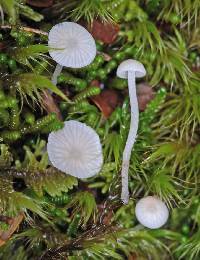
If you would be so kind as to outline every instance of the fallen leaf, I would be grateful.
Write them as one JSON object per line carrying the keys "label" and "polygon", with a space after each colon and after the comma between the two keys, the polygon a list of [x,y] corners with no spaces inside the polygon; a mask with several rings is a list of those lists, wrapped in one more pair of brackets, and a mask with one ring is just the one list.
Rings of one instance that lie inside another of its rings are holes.
{"label": "fallen leaf", "polygon": [[144,111],[145,110],[148,103],[154,98],[154,94],[155,94],[151,86],[149,85],[145,82],[143,83],[141,83],[137,85],[137,94],[139,109],[140,111]]}
{"label": "fallen leaf", "polygon": [[100,110],[105,118],[108,118],[112,113],[115,109],[118,104],[120,103],[120,99],[117,91],[109,89],[105,90],[103,90],[99,95],[92,97],[91,98],[92,102],[96,103],[95,104]]}
{"label": "fallen leaf", "polygon": [[92,86],[96,86],[100,87],[100,83],[101,84],[98,80],[92,80],[90,84]]}
{"label": "fallen leaf", "polygon": [[50,91],[43,91],[42,98],[42,103],[45,109],[48,113],[52,113],[52,112],[56,113],[56,114],[58,118],[58,119],[62,120],[62,117],[61,112],[56,102],[52,96],[49,92]]}
{"label": "fallen leaf", "polygon": [[6,231],[1,231],[0,229],[0,246],[4,245],[5,244],[7,240],[9,240],[12,235],[17,229],[22,221],[24,217],[24,215],[25,214],[21,213],[19,215],[15,217],[10,219],[9,217],[9,222],[8,222],[10,226],[8,230]]}
{"label": "fallen leaf", "polygon": [[0,51],[6,48],[7,44],[4,42],[0,42]]}
{"label": "fallen leaf", "polygon": [[128,256],[128,260],[137,260],[137,258],[136,254],[132,253],[134,254],[132,254]]}
{"label": "fallen leaf", "polygon": [[98,40],[102,41],[104,43],[109,44],[113,43],[116,39],[118,35],[119,29],[120,31],[119,25],[106,22],[103,22],[98,20],[94,20],[92,24],[90,26],[86,26],[88,27],[88,29],[95,39]]}

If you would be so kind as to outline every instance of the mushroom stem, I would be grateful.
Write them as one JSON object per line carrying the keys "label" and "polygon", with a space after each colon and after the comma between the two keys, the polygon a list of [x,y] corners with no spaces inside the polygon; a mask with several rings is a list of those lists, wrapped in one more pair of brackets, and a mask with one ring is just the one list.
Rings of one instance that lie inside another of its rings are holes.
{"label": "mushroom stem", "polygon": [[63,68],[64,67],[59,64],[57,64],[54,72],[52,76],[52,79],[51,80],[54,85],[57,85],[57,79],[61,72]]}
{"label": "mushroom stem", "polygon": [[138,126],[139,116],[138,102],[136,93],[135,72],[129,70],[128,75],[128,84],[130,101],[131,111],[131,117],[130,128],[128,136],[124,150],[123,155],[122,169],[121,173],[122,183],[121,199],[125,205],[126,204],[127,204],[129,200],[128,179],[128,174],[130,162],[131,152],[136,138]]}

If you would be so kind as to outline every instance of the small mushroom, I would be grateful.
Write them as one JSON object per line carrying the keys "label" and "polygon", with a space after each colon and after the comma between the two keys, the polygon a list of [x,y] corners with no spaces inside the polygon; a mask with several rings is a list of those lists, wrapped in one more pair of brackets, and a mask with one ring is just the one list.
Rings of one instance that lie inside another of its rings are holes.
{"label": "small mushroom", "polygon": [[54,60],[58,63],[52,78],[52,81],[56,86],[57,82],[57,78],[61,72],[63,66],[73,68],[81,68],[90,64],[94,59],[96,55],[96,47],[95,42],[92,36],[85,28],[78,24],[73,22],[64,22],[56,25],[52,27],[49,33],[48,39],[48,46],[52,49],[50,49],[49,53],[53,60]]}
{"label": "small mushroom", "polygon": [[81,178],[86,178],[91,177],[97,174],[100,170],[102,166],[103,162],[102,148],[99,137],[95,131],[90,127],[83,123],[74,120],[70,120],[65,122],[64,128],[55,132],[50,133],[48,138],[47,149],[48,154],[51,162],[53,166],[57,168],[63,172],[76,177]]}
{"label": "small mushroom", "polygon": [[159,199],[159,198],[152,196],[147,196],[147,197],[140,199],[137,203],[135,209],[135,214],[137,219],[142,225],[151,229],[155,229],[159,228],[164,225],[167,221],[169,216],[169,212],[167,207],[164,202]]}
{"label": "small mushroom", "polygon": [[121,78],[128,79],[128,84],[130,100],[131,110],[131,117],[130,128],[128,136],[123,154],[122,169],[121,173],[122,181],[122,186],[121,199],[123,203],[127,204],[129,200],[128,181],[128,174],[131,154],[132,148],[134,144],[136,138],[138,126],[139,116],[138,102],[136,92],[136,83],[135,78],[138,78],[143,77],[146,75],[146,71],[143,65],[139,62],[135,60],[129,59],[127,60],[122,62],[118,67],[117,72],[117,76]]}

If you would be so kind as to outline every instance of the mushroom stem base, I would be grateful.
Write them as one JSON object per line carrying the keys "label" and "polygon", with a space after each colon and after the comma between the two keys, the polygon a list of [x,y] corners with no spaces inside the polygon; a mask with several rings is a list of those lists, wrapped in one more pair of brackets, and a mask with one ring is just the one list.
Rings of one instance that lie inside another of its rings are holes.
{"label": "mushroom stem base", "polygon": [[122,166],[121,179],[122,177],[122,184],[121,199],[124,204],[128,204],[129,200],[129,196],[128,183],[128,173],[129,165],[129,161],[123,161]]}
{"label": "mushroom stem base", "polygon": [[63,66],[62,66],[59,64],[57,64],[54,72],[52,76],[52,79],[51,80],[54,85],[57,85],[57,79],[61,72],[62,72]]}

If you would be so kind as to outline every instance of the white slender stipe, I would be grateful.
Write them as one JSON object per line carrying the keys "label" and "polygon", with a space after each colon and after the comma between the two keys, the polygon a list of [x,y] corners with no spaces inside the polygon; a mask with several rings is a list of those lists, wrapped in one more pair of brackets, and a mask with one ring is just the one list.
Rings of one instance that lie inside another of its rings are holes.
{"label": "white slender stipe", "polygon": [[57,64],[54,72],[52,76],[52,79],[51,80],[54,85],[57,85],[57,79],[61,72],[62,72],[63,66],[62,66],[59,64]]}
{"label": "white slender stipe", "polygon": [[130,60],[123,61],[119,66],[117,70],[117,76],[121,78],[127,78],[128,80],[128,84],[130,100],[131,112],[131,117],[130,128],[128,136],[123,154],[122,169],[121,173],[122,183],[121,199],[124,204],[127,204],[129,200],[128,179],[128,174],[130,161],[131,153],[136,137],[138,128],[139,114],[138,104],[136,92],[136,83],[135,78],[145,76],[146,72],[144,67],[142,64],[135,60],[129,59]]}
{"label": "white slender stipe", "polygon": [[129,72],[128,75],[129,97],[130,96],[131,116],[130,128],[127,139],[125,148],[123,153],[122,172],[121,170],[122,180],[122,189],[121,198],[124,203],[128,203],[129,198],[128,185],[128,175],[130,160],[132,148],[134,144],[136,138],[138,127],[139,114],[138,107],[138,103],[136,93],[135,76],[135,72]]}

